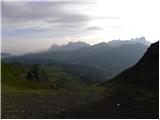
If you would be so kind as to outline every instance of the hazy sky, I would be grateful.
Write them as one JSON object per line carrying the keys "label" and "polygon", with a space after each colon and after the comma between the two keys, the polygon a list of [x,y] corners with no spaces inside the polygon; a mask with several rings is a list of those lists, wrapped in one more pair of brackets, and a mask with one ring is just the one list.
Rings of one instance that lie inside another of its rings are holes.
{"label": "hazy sky", "polygon": [[40,50],[46,49],[55,43],[60,44],[64,44],[70,41],[83,41],[88,43],[93,44],[104,41],[109,41],[115,39],[119,39],[126,40],[138,37],[145,36],[148,41],[154,42],[160,39],[160,18],[159,13],[160,9],[159,5],[160,1],[158,0],[60,0],[40,1],[34,0],[27,2],[23,1],[19,1],[13,2],[4,0],[1,2],[2,20],[2,51],[13,53],[23,53]]}

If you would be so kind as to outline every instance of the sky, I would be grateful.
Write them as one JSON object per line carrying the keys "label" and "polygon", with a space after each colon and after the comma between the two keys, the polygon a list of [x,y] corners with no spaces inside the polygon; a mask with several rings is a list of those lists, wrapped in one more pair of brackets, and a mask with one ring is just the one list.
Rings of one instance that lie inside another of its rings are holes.
{"label": "sky", "polygon": [[1,11],[2,43],[2,52],[6,52],[14,54],[22,54],[30,52],[41,51],[48,49],[51,45],[56,44],[60,45],[68,43],[70,41],[76,42],[77,41],[83,41],[88,43],[92,45],[101,42],[105,42],[119,39],[124,40],[128,40],[132,38],[142,37],[143,36],[152,43],[160,39],[159,28],[160,30],[160,18],[159,13],[160,9],[159,5],[160,1],[158,0],[49,0],[45,1],[31,0],[23,1],[25,0],[1,0]]}

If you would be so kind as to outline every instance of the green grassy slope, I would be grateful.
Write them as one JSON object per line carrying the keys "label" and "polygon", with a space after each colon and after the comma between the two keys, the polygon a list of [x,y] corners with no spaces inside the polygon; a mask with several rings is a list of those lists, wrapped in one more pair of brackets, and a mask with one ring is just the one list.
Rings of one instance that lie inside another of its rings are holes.
{"label": "green grassy slope", "polygon": [[79,90],[84,89],[90,86],[90,85],[97,84],[96,79],[94,76],[88,77],[88,75],[80,73],[75,73],[69,70],[67,70],[67,67],[62,66],[64,65],[27,65],[15,63],[13,64],[8,64],[2,63],[2,91],[7,90],[28,90],[47,89],[52,89],[56,90],[60,89],[73,90]]}
{"label": "green grassy slope", "polygon": [[27,90],[40,89],[44,89],[48,88],[47,86],[43,85],[42,85],[39,83],[35,81],[25,79],[25,78],[21,76],[23,76],[23,72],[24,72],[28,69],[24,66],[16,64],[18,65],[10,65],[2,63],[1,66],[1,83],[2,91],[9,90]]}

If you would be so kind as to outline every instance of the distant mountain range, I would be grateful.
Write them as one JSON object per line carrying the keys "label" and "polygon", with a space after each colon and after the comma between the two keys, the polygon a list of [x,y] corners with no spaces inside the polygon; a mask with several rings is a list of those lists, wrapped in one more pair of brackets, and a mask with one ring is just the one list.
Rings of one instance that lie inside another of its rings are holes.
{"label": "distant mountain range", "polygon": [[[151,43],[144,38],[146,37],[139,37],[141,38],[137,38],[129,40],[113,40],[106,43],[107,42],[103,42],[96,45],[94,45],[94,47],[98,46],[99,48],[105,46],[107,43],[107,45],[112,47],[116,47],[120,46],[124,44],[134,44],[139,43],[143,44],[147,46],[149,46]],[[63,45],[59,45],[55,44],[50,47],[47,51],[49,52],[60,51],[67,51],[76,50],[82,48],[88,47],[90,46],[89,44],[84,42],[79,41],[77,42],[70,42],[67,44]]]}
{"label": "distant mountain range", "polygon": [[9,53],[1,53],[1,57],[2,59],[4,58],[8,58],[15,57],[11,54]]}
{"label": "distant mountain range", "polygon": [[68,118],[72,119],[81,118],[81,119],[85,118],[90,119],[94,118],[113,119],[158,119],[159,117],[159,42],[156,42],[150,46],[143,56],[136,64],[129,68],[124,71],[109,81],[106,82],[98,86],[106,88],[106,90],[103,94],[102,100],[92,102],[90,104],[77,107],[74,109],[68,110],[59,114],[60,118]]}
{"label": "distant mountain range", "polygon": [[[104,119],[152,119],[159,118],[159,42],[156,42],[149,47],[141,43],[127,44],[123,44],[119,46],[111,46],[106,43],[102,43],[95,45],[71,51],[65,51],[47,52],[36,54],[30,54],[19,57],[8,58],[2,60],[2,87],[3,106],[6,110],[7,116],[10,115],[10,108],[3,103],[12,103],[12,97],[16,102],[16,104],[12,104],[11,111],[16,108],[18,114],[23,113],[24,116],[30,114],[34,116],[42,114],[42,118],[75,119],[91,119],[95,118]],[[104,77],[103,72],[105,71],[106,75],[112,72],[112,74],[125,68],[126,67],[128,68],[108,81],[107,80],[102,83]],[[9,64],[3,63],[3,61],[8,62],[18,62],[29,63],[30,65],[15,63]],[[55,102],[60,110],[54,111]],[[75,99],[74,94],[78,95],[79,99]],[[40,109],[36,109],[43,104],[44,106]],[[100,71],[93,68],[98,68],[104,71]],[[17,104],[17,100],[19,100],[21,104]],[[87,95],[89,99],[84,99]],[[25,112],[21,112],[26,107]],[[52,62],[53,59],[54,64],[47,62]],[[55,100],[61,103],[59,105]],[[34,106],[32,111],[31,106]],[[92,97],[99,99],[92,99]],[[30,96],[31,93],[34,97]],[[37,101],[32,104],[36,99]],[[39,62],[41,64],[35,64]],[[56,63],[56,61],[61,63]],[[132,65],[132,67],[127,67]],[[58,95],[60,95],[60,100]],[[48,99],[41,99],[46,98]]]}
{"label": "distant mountain range", "polygon": [[9,58],[10,59],[5,59],[5,61],[10,62],[26,62],[30,61],[30,63],[40,63],[49,64],[53,63],[72,64],[84,65],[90,67],[97,68],[95,69],[103,70],[106,74],[107,78],[110,78],[121,72],[125,69],[135,64],[142,56],[146,50],[148,46],[145,44],[149,43],[145,39],[144,37],[140,37],[142,38],[138,38],[126,41],[111,41],[107,43],[103,42],[92,46],[86,43],[82,42],[71,42],[66,45],[58,46],[53,45],[49,50],[40,53],[28,54],[22,55],[24,56]]}
{"label": "distant mountain range", "polygon": [[80,42],[69,42],[68,44],[64,45],[60,45],[60,46],[56,44],[52,45],[48,50],[49,52],[58,51],[66,51],[75,50],[83,47],[87,47],[90,45],[84,42],[78,41]]}
{"label": "distant mountain range", "polygon": [[108,45],[116,47],[116,46],[120,46],[124,44],[134,44],[139,43],[143,44],[147,46],[149,46],[151,43],[144,38],[146,37],[139,37],[141,38],[137,38],[129,40],[123,40],[125,41],[119,40],[113,40],[108,42]]}

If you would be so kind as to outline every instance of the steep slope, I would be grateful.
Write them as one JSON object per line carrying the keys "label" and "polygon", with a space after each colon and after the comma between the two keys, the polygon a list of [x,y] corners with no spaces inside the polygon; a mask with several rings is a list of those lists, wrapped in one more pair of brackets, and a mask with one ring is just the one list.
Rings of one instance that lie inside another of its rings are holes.
{"label": "steep slope", "polygon": [[[99,91],[96,95],[95,92],[86,92],[85,94],[81,94],[77,91],[73,90],[75,94],[67,91],[68,94],[64,94],[60,96],[54,95],[54,91],[52,94],[41,95],[44,93],[36,94],[28,94],[24,93],[12,94],[2,94],[2,118],[63,118],[88,118],[93,119],[98,118],[98,119],[102,118],[106,119],[111,118],[126,118],[124,119],[133,118],[131,119],[137,118],[141,118],[145,119],[152,118],[159,118],[159,92],[157,88],[158,78],[158,70],[159,72],[158,63],[159,65],[158,58],[159,54],[158,53],[158,49],[159,43],[157,42],[151,46],[140,61],[134,66],[123,72],[108,82],[106,82],[98,87],[94,88]],[[55,76],[60,76],[62,80],[62,84],[58,84],[58,86],[65,85],[63,80],[70,81],[72,78],[66,79],[66,75],[63,76],[65,70],[62,70],[62,67],[54,66],[54,70],[50,64],[47,68],[44,64],[42,68],[48,73],[47,76],[51,76],[51,78],[55,78]],[[29,69],[30,72],[35,73],[31,79],[32,80],[40,80],[36,78],[36,76],[38,71],[33,69]],[[15,74],[17,69],[15,69],[9,65],[9,69],[5,66],[8,70]],[[56,72],[62,72],[63,74],[56,74]],[[57,80],[53,79],[53,83],[56,83]],[[10,76],[11,75],[5,76],[5,79]],[[134,77],[134,79],[131,78]]]}
{"label": "steep slope", "polygon": [[145,46],[141,44],[137,43],[138,44],[133,44],[129,45],[125,44],[118,47],[112,48],[108,50],[105,50],[101,52],[85,58],[82,59],[79,64],[82,64],[90,66],[104,70],[110,78],[117,74],[121,72],[125,69],[131,66],[137,62],[142,56],[146,50],[146,46]]}
{"label": "steep slope", "polygon": [[149,88],[150,88],[158,90],[159,80],[158,81],[159,73],[159,66],[158,68],[159,62],[159,42],[156,42],[149,47],[147,51],[144,55],[139,61],[137,64],[130,68],[126,70],[122,73],[117,76],[112,80],[111,79],[110,83],[116,83],[114,84],[121,83],[128,83],[135,84]]}
{"label": "steep slope", "polygon": [[149,47],[147,51],[137,64],[121,73],[117,76],[109,81],[102,84],[98,87],[103,87],[107,90],[103,93],[104,96],[99,101],[95,101],[87,105],[77,107],[77,108],[73,109],[63,112],[59,113],[58,117],[54,117],[57,118],[88,118],[93,119],[98,118],[109,119],[107,118],[126,119],[140,119],[140,118],[144,119],[148,119],[159,118],[159,78],[159,42],[156,42]]}

